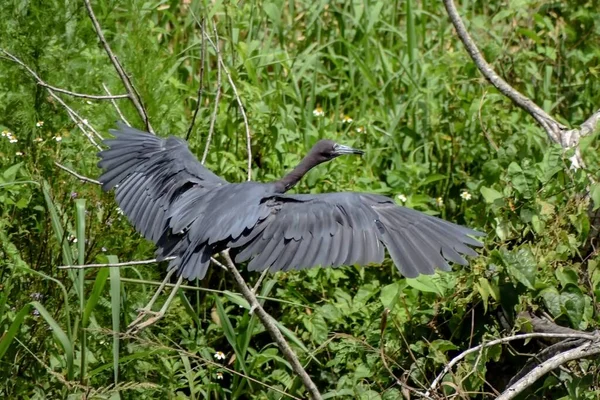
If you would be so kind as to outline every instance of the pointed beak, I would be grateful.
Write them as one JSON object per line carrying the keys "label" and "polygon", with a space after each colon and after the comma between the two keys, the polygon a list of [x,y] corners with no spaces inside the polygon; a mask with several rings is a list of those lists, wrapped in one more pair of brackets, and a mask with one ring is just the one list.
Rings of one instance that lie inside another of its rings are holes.
{"label": "pointed beak", "polygon": [[334,147],[334,151],[337,156],[342,155],[354,154],[363,155],[364,151],[350,147],[345,145],[335,144]]}

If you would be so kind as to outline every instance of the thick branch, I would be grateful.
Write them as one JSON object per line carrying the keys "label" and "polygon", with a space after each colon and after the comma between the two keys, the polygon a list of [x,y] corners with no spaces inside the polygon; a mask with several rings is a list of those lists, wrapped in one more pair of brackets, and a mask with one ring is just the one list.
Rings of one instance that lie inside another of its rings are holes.
{"label": "thick branch", "polygon": [[561,143],[561,131],[566,130],[565,126],[561,124],[548,114],[531,100],[516,90],[497,74],[484,58],[468,32],[454,4],[453,0],[443,0],[446,9],[451,21],[454,26],[459,37],[473,61],[486,79],[502,93],[509,98],[518,106],[533,116],[536,120],[546,131],[551,140],[557,143]]}
{"label": "thick branch", "polygon": [[134,87],[128,75],[127,75],[119,61],[111,49],[103,34],[101,27],[94,13],[89,0],[84,0],[87,11],[99,39],[103,46],[115,69],[127,91],[130,99],[145,124],[146,128],[149,132],[154,133],[154,131],[151,126],[147,113],[143,105],[140,97]]}
{"label": "thick branch", "polygon": [[571,338],[580,339],[595,340],[595,335],[579,332],[577,333],[532,333],[516,335],[498,339],[487,342],[469,349],[461,353],[450,361],[443,370],[434,380],[430,386],[429,390],[424,394],[429,395],[436,388],[446,374],[460,361],[470,354],[479,351],[483,348],[506,343],[516,340],[520,340],[532,338]]}
{"label": "thick branch", "polygon": [[524,377],[507,389],[496,399],[499,400],[509,400],[514,398],[530,386],[547,373],[553,370],[567,362],[591,356],[596,354],[600,354],[600,344],[597,338],[596,340],[590,341],[576,348],[559,354],[549,359],[536,367]]}
{"label": "thick branch", "polygon": [[263,309],[253,292],[249,288],[230,257],[228,249],[220,254],[225,258],[229,270],[233,276],[238,287],[243,295],[255,311],[260,320],[290,364],[299,377],[310,394],[311,398],[315,400],[322,399],[321,394],[301,364],[299,360],[273,321],[271,316]]}

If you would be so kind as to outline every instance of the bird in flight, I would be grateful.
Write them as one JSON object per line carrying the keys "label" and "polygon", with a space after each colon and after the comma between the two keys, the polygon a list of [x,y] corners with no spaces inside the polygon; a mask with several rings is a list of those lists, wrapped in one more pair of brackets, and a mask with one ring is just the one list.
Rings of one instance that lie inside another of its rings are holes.
{"label": "bird in flight", "polygon": [[398,205],[388,197],[366,193],[347,192],[316,194],[286,194],[313,167],[342,155],[363,154],[363,151],[327,140],[319,140],[296,167],[281,179],[266,183],[256,182],[230,183],[203,166],[190,151],[185,141],[176,137],[161,138],[119,123],[118,128],[110,131],[115,137],[104,141],[108,149],[97,153],[102,160],[97,164],[105,171],[99,179],[105,191],[116,188],[116,201],[136,230],[157,245],[157,260],[169,259],[167,280],[173,272],[179,276],[178,285],[183,280],[204,279],[213,255],[229,248],[236,262],[249,261],[247,268],[253,271],[284,271],[314,267],[378,264],[383,262],[386,249],[401,274],[410,278],[423,274],[433,274],[436,268],[450,271],[449,262],[467,265],[464,255],[473,256],[478,254],[469,246],[482,247],[481,243],[471,236],[484,236],[480,232]]}
{"label": "bird in flight", "polygon": [[449,261],[463,265],[468,264],[462,255],[477,256],[476,252],[468,246],[480,247],[481,243],[469,236],[484,236],[480,232],[398,205],[388,197],[373,194],[349,192],[316,194],[287,194],[311,168],[340,156],[364,152],[327,140],[320,140],[292,171],[279,180],[266,183],[255,182],[229,183],[200,164],[182,139],[171,137],[164,139],[119,123],[117,129],[110,131],[116,138],[103,141],[110,148],[99,153],[101,160],[98,165],[106,171],[99,179],[105,191],[116,188],[116,201],[139,233],[156,244],[158,258],[176,257],[169,262],[169,269],[188,280],[204,278],[213,255],[229,247],[236,263],[250,260],[248,270],[259,271],[267,269],[272,272],[321,266],[361,265],[383,263],[385,247],[401,274],[411,278],[423,274],[433,274],[435,269],[450,270]]}

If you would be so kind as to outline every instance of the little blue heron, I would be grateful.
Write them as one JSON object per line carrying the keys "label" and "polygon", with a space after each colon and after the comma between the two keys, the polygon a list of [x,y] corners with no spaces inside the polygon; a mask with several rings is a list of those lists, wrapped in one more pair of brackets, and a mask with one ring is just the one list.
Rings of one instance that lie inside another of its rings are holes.
{"label": "little blue heron", "polygon": [[[229,183],[200,164],[182,139],[171,137],[164,139],[119,123],[117,129],[110,131],[116,138],[103,141],[110,148],[99,153],[99,166],[106,171],[99,179],[105,191],[116,188],[116,200],[123,212],[139,232],[157,245],[157,260],[170,258],[166,282],[175,271],[179,278],[173,295],[183,280],[204,279],[213,254],[229,248],[236,262],[249,261],[248,269],[254,271],[283,271],[320,266],[324,267],[350,265],[382,264],[385,247],[402,275],[413,278],[421,274],[433,274],[435,269],[450,270],[449,261],[463,265],[468,264],[462,255],[477,256],[476,252],[468,246],[480,247],[481,243],[469,236],[483,236],[480,232],[395,204],[390,198],[374,194],[349,192],[318,194],[285,194],[313,167],[342,155],[364,153],[359,150],[327,140],[320,140],[291,172],[279,180],[267,183],[251,182]],[[159,292],[142,311],[148,312]]]}

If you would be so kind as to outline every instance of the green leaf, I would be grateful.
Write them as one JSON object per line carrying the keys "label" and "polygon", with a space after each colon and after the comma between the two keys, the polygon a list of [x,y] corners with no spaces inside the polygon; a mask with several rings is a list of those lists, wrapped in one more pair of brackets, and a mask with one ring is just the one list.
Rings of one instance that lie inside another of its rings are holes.
{"label": "green leaf", "polygon": [[2,335],[0,341],[0,361],[8,349],[14,338],[18,332],[25,318],[29,313],[32,307],[31,304],[26,304],[16,315],[7,332]]}
{"label": "green leaf", "polygon": [[560,295],[557,289],[553,287],[550,287],[545,289],[540,292],[540,296],[543,298],[545,306],[549,310],[553,317],[557,318],[562,313],[561,308],[561,300]]}
{"label": "green leaf", "polygon": [[600,209],[600,183],[594,183],[590,185],[590,195],[593,201],[594,206],[592,211],[596,211],[599,207]]}
{"label": "green leaf", "polygon": [[502,256],[503,260],[508,268],[511,276],[531,290],[535,290],[535,283],[537,267],[537,263],[529,248],[523,247],[515,251],[510,252],[504,249],[503,248]]}
{"label": "green leaf", "polygon": [[423,292],[428,292],[437,294],[441,296],[443,295],[442,291],[439,287],[434,280],[435,275],[420,275],[416,278],[406,278],[407,284],[412,287]]}
{"label": "green leaf", "polygon": [[[120,339],[119,335],[120,329],[121,303],[121,290],[120,269],[116,267],[109,268],[110,280],[111,312],[112,320],[113,340],[113,381],[114,385],[118,385],[119,375],[119,371]],[[110,264],[118,263],[118,257],[115,255],[108,255],[107,258]]]}
{"label": "green leaf", "polygon": [[524,170],[520,165],[515,162],[511,162],[507,170],[507,174],[511,183],[514,187],[516,191],[520,193],[526,200],[533,197],[535,193],[535,179],[534,172],[529,168]]}
{"label": "green leaf", "polygon": [[38,310],[40,314],[52,329],[53,336],[54,336],[65,352],[67,366],[69,379],[73,380],[74,362],[74,347],[69,338],[64,331],[42,304],[37,301],[34,301],[30,303]]}
{"label": "green leaf", "polygon": [[16,177],[18,171],[23,164],[23,162],[20,162],[16,164],[11,166],[4,171],[3,176],[6,181],[13,181]]}
{"label": "green leaf", "polygon": [[490,204],[494,203],[497,199],[502,199],[503,197],[502,193],[499,192],[494,189],[483,186],[483,187],[480,188],[480,191],[486,202],[486,203]]}
{"label": "green leaf", "polygon": [[561,293],[560,300],[561,298],[561,306],[571,322],[572,326],[576,329],[578,329],[583,317],[585,305],[585,299],[579,287],[569,284]]}
{"label": "green leaf", "polygon": [[99,268],[97,274],[93,288],[87,300],[83,317],[82,326],[87,328],[89,319],[93,311],[99,300],[108,277],[109,273],[109,268]]}
{"label": "green leaf", "polygon": [[396,303],[401,289],[398,281],[393,283],[382,287],[380,295],[380,300],[382,304],[385,308],[392,309]]}
{"label": "green leaf", "polygon": [[570,268],[558,267],[555,273],[556,278],[558,279],[563,287],[565,287],[569,284],[578,285],[578,275],[576,271]]}
{"label": "green leaf", "polygon": [[448,177],[446,175],[438,174],[433,174],[428,176],[417,184],[417,187],[421,187],[437,181],[446,180]]}

